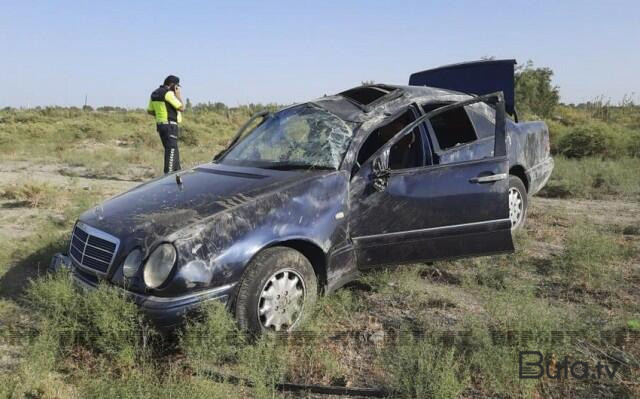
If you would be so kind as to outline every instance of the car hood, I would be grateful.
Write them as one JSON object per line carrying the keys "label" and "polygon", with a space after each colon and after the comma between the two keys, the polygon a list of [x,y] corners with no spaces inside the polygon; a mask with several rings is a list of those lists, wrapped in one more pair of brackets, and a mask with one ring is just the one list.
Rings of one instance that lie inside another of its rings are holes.
{"label": "car hood", "polygon": [[109,200],[82,214],[79,220],[89,225],[114,235],[122,240],[151,233],[156,237],[163,237],[213,214],[240,206],[256,197],[275,191],[308,177],[327,173],[320,171],[284,171],[213,164],[199,166],[179,173],[181,184],[178,184],[175,174],[168,175],[143,184]]}

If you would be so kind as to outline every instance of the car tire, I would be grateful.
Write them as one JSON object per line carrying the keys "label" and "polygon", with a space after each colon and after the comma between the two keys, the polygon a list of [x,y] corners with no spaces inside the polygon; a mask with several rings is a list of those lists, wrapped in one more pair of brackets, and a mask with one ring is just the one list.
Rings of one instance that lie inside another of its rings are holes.
{"label": "car tire", "polygon": [[520,178],[511,174],[509,177],[509,189],[508,193],[509,209],[509,218],[511,221],[511,228],[512,232],[518,231],[523,227],[526,218],[528,201],[526,187]]}
{"label": "car tire", "polygon": [[317,298],[318,288],[317,278],[310,262],[303,254],[291,248],[285,247],[272,247],[259,252],[248,265],[240,282],[235,303],[235,316],[240,328],[244,330],[259,334],[273,331],[292,331],[298,326],[315,302]]}

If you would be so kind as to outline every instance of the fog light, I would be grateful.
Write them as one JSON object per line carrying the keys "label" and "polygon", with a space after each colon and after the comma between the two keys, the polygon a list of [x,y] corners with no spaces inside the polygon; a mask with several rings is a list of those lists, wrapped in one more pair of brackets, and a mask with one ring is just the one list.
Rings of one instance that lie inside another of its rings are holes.
{"label": "fog light", "polygon": [[125,260],[123,264],[123,275],[128,278],[133,277],[137,272],[142,262],[142,251],[138,249],[135,249],[129,253]]}

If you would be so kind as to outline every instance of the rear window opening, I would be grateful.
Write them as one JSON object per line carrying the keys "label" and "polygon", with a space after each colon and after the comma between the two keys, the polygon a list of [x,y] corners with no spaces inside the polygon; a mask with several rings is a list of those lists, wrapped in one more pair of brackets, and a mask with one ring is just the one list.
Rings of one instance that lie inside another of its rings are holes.
{"label": "rear window opening", "polygon": [[383,86],[361,86],[339,93],[339,94],[361,105],[368,105],[374,102],[384,96],[396,90],[395,88]]}
{"label": "rear window opening", "polygon": [[439,146],[441,150],[446,150],[457,146],[475,141],[477,138],[475,131],[464,108],[458,107],[437,115],[429,119],[434,132]]}

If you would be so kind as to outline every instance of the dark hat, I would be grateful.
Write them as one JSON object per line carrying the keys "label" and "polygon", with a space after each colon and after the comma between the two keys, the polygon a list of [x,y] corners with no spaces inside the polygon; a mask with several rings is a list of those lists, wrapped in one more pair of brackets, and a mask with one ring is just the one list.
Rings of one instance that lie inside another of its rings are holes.
{"label": "dark hat", "polygon": [[166,85],[175,84],[179,84],[180,80],[177,76],[171,75],[170,75],[166,77],[163,84]]}

